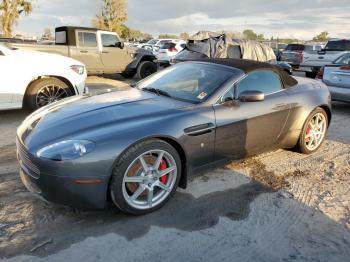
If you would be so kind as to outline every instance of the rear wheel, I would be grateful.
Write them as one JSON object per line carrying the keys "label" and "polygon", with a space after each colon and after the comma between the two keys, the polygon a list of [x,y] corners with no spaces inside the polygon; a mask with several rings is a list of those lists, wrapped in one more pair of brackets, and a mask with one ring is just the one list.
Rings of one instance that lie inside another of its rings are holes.
{"label": "rear wheel", "polygon": [[144,61],[140,63],[137,69],[137,77],[142,79],[145,78],[154,73],[157,72],[157,64],[153,62],[149,61]]}
{"label": "rear wheel", "polygon": [[111,197],[115,205],[124,212],[135,215],[139,215],[152,212],[163,206],[171,197],[175,193],[181,174],[181,161],[178,153],[171,145],[161,140],[149,140],[135,145],[128,149],[121,157],[117,163],[113,171],[110,187],[110,191]]}
{"label": "rear wheel", "polygon": [[318,149],[322,144],[325,138],[327,132],[328,126],[328,117],[325,111],[321,108],[318,108],[312,112],[306,121],[299,139],[298,146],[299,152],[309,154],[318,150]]}
{"label": "rear wheel", "polygon": [[54,78],[44,78],[38,80],[34,82],[29,86],[24,98],[24,107],[28,109],[33,111],[39,108],[49,104],[60,100],[73,95],[73,94],[68,85],[62,81],[58,79]]}

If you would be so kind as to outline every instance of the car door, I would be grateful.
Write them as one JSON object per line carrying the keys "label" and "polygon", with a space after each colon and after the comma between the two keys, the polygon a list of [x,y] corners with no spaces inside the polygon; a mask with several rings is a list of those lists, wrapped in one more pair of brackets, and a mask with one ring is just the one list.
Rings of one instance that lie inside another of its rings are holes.
{"label": "car door", "polygon": [[97,33],[95,32],[80,30],[76,31],[77,46],[75,52],[72,52],[71,57],[85,64],[86,68],[89,73],[103,73],[103,63],[102,65],[97,39]]}
{"label": "car door", "polygon": [[7,55],[0,49],[0,79],[1,83],[0,88],[0,109],[3,108],[9,108],[13,102],[13,97],[14,89],[13,91],[14,86],[13,86],[11,81],[11,77],[14,77],[12,72],[11,71],[11,64],[9,60],[9,56]]}
{"label": "car door", "polygon": [[[217,159],[226,158],[242,158],[273,147],[282,133],[290,111],[290,105],[288,102],[288,97],[283,88],[281,80],[278,74],[269,70],[261,70],[252,72],[239,81],[238,83],[225,93],[218,103],[214,105],[216,120],[216,130],[215,155]],[[265,97],[263,101],[253,102],[243,102],[239,100],[240,96],[245,91],[259,91],[264,93]]]}
{"label": "car door", "polygon": [[100,37],[102,46],[101,59],[106,71],[112,72],[123,72],[127,66],[132,62],[132,58],[128,51],[128,48],[120,45],[121,41],[115,34],[111,34],[106,32],[101,32]]}

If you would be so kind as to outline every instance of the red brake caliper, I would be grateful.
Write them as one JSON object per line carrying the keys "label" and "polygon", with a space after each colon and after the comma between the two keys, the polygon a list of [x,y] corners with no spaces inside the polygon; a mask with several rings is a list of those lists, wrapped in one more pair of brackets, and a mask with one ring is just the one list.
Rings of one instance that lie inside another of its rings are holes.
{"label": "red brake caliper", "polygon": [[[306,130],[306,134],[307,136],[310,132],[311,128],[309,127],[308,126]],[[306,138],[305,141],[308,142],[309,142],[310,138]]]}
{"label": "red brake caliper", "polygon": [[[162,159],[160,164],[159,166],[159,170],[163,170],[167,168],[168,167],[166,161],[163,159]],[[161,177],[160,180],[163,184],[166,184],[167,180],[167,175],[165,175]]]}

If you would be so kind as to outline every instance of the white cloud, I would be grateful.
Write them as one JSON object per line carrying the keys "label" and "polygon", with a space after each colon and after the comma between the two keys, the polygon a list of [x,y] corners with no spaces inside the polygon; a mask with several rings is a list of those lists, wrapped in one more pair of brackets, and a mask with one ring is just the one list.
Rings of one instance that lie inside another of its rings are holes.
{"label": "white cloud", "polygon": [[[266,36],[293,37],[305,39],[309,39],[318,33],[325,30],[329,31],[332,37],[349,37],[350,21],[349,23],[350,4],[349,0],[291,0],[287,1],[271,0],[262,1],[258,0],[190,0],[128,0],[129,19],[127,23],[130,27],[152,33],[155,37],[160,33],[170,33],[193,32],[200,30],[223,30],[240,31],[249,28]],[[53,27],[65,25],[91,26],[91,20],[97,12],[99,0],[36,0],[36,10],[30,16],[22,18],[16,30],[28,34],[40,35],[45,27]]]}

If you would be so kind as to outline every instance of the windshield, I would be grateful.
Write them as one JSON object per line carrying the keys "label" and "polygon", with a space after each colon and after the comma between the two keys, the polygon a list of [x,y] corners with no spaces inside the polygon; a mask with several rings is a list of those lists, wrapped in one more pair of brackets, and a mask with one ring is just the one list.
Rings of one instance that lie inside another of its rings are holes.
{"label": "windshield", "polygon": [[343,40],[329,41],[326,46],[325,49],[325,50],[334,51],[350,51],[350,40],[345,40],[345,39]]}
{"label": "windshield", "polygon": [[173,48],[177,45],[174,43],[168,42],[170,43],[166,43],[162,45],[161,45],[160,49],[168,49]]}
{"label": "windshield", "polygon": [[288,44],[288,45],[285,50],[290,51],[304,51],[305,47],[304,45],[300,44]]}
{"label": "windshield", "polygon": [[336,64],[349,65],[350,65],[350,53],[346,54],[341,56],[332,63]]}
{"label": "windshield", "polygon": [[153,40],[149,40],[147,43],[147,44],[152,45],[156,44],[158,41],[159,40],[151,39]]}
{"label": "windshield", "polygon": [[137,84],[137,88],[142,89],[156,93],[159,95],[164,95],[180,100],[195,103],[199,103],[204,101],[212,94],[223,84],[236,73],[232,70],[223,68],[216,68],[212,65],[196,63],[182,63],[168,68],[141,81]]}

